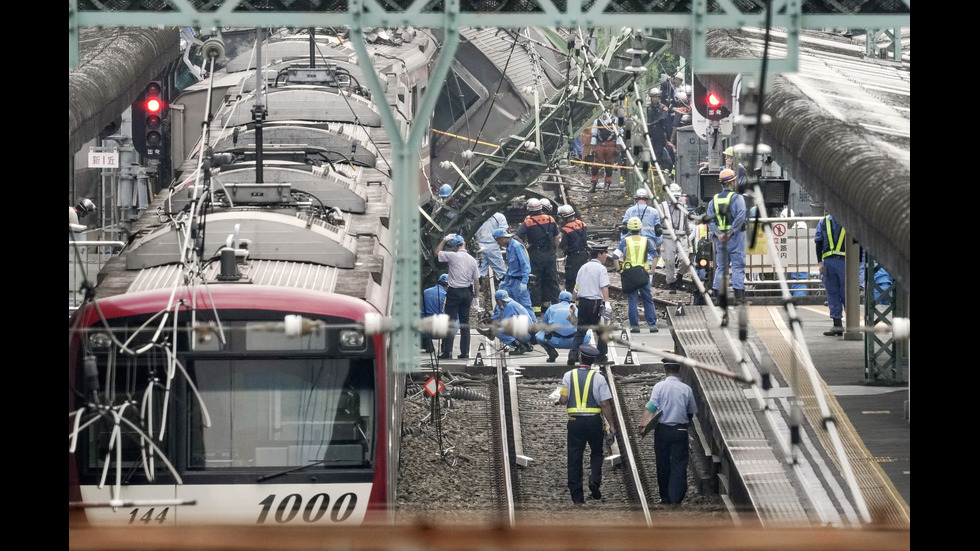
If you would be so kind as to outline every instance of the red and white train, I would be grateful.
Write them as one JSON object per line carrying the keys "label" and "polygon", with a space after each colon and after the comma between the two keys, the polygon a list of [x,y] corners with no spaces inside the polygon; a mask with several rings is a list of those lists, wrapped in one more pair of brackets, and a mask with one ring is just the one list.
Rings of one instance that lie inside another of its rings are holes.
{"label": "red and white train", "polygon": [[[72,519],[96,525],[180,525],[204,523],[294,525],[357,523],[385,519],[396,489],[403,378],[393,376],[386,366],[387,340],[382,336],[365,336],[361,324],[367,314],[389,314],[392,266],[390,150],[375,103],[387,102],[398,116],[410,116],[428,83],[428,66],[439,46],[432,37],[402,28],[373,34],[374,67],[388,86],[386,97],[369,97],[362,74],[373,62],[362,63],[344,38],[276,35],[262,45],[262,58],[276,60],[257,76],[252,50],[230,58],[224,69],[174,99],[171,122],[189,133],[200,128],[209,96],[214,114],[206,143],[185,141],[174,131],[174,150],[188,150],[176,180],[133,225],[128,245],[99,275],[91,297],[69,321],[69,500]],[[252,117],[256,80],[261,80],[265,115],[260,125]]]}

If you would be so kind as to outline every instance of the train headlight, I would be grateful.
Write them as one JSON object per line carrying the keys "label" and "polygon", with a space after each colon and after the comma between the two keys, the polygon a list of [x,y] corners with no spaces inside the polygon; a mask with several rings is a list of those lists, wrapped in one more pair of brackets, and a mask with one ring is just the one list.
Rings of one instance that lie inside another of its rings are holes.
{"label": "train headlight", "polygon": [[106,333],[101,332],[97,332],[89,335],[89,344],[92,349],[105,349],[109,347],[112,341],[110,336]]}
{"label": "train headlight", "polygon": [[343,330],[340,334],[340,348],[343,350],[363,350],[365,343],[365,338],[362,332],[355,330]]}

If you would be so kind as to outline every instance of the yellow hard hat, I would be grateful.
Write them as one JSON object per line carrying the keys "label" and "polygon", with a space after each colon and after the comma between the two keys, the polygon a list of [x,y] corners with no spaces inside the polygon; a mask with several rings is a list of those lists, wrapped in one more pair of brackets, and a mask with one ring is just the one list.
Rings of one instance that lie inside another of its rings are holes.
{"label": "yellow hard hat", "polygon": [[734,157],[734,147],[727,147],[729,148],[725,149],[723,153],[725,156]]}
{"label": "yellow hard hat", "polygon": [[627,222],[627,229],[630,231],[638,231],[642,229],[642,220],[638,217],[631,217]]}

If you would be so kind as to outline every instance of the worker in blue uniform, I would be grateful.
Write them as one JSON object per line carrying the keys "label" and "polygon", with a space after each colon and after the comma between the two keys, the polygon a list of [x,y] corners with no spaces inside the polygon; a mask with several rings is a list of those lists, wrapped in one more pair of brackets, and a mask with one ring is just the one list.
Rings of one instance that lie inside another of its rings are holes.
{"label": "worker in blue uniform", "polygon": [[[444,313],[446,297],[446,290],[448,287],[448,274],[445,273],[440,276],[437,284],[424,290],[422,303],[421,316],[424,318]],[[431,337],[428,333],[422,333],[422,346],[426,353],[433,353],[434,349]]]}
{"label": "worker in blue uniform", "polygon": [[[506,319],[518,316],[525,316],[531,321],[533,318],[530,313],[520,304],[509,296],[508,292],[502,289],[497,291],[494,296],[495,302],[495,308],[490,320],[501,322]],[[528,333],[516,336],[508,334],[501,330],[498,330],[497,335],[498,339],[507,347],[510,355],[518,355],[534,350],[530,343],[531,338]]]}
{"label": "worker in blue uniform", "polygon": [[[651,193],[645,188],[640,187],[635,193],[635,204],[628,208],[622,220],[622,225],[626,225],[630,218],[636,217],[640,219],[642,224],[640,235],[650,240],[658,247],[662,242],[662,236],[661,219],[656,207],[648,202],[652,197]],[[629,235],[629,230],[621,231],[621,240]]]}
{"label": "worker in blue uniform", "polygon": [[[622,239],[616,251],[614,265],[618,265],[621,259],[623,271],[641,265],[647,274],[652,274],[656,266],[658,255],[652,241],[641,235],[642,223],[639,217],[632,217],[627,222],[628,236]],[[644,313],[650,333],[658,333],[656,312],[650,282],[648,277],[646,284],[628,293],[628,316],[631,329],[631,333],[639,333],[638,299],[642,298],[644,305]]]}
{"label": "worker in blue uniform", "polygon": [[578,368],[566,372],[561,383],[558,404],[567,406],[567,479],[572,501],[576,505],[584,505],[583,472],[583,460],[586,443],[590,448],[590,472],[588,486],[593,499],[602,499],[600,490],[603,458],[604,431],[601,415],[605,417],[610,437],[614,438],[617,432],[612,406],[612,396],[608,383],[601,373],[590,368],[600,353],[598,349],[589,345],[582,345],[579,350],[580,364]]}
{"label": "worker in blue uniform", "polygon": [[528,283],[531,272],[530,260],[525,245],[518,240],[513,239],[513,235],[504,228],[499,228],[492,233],[499,246],[505,250],[505,257],[507,268],[504,278],[499,288],[506,291],[511,298],[519,303],[532,313],[532,320],[537,321],[533,313]]}
{"label": "worker in blue uniform", "polygon": [[557,270],[557,252],[561,234],[555,219],[544,211],[544,200],[530,198],[526,206],[528,214],[516,231],[515,236],[525,243],[529,255],[532,278],[528,284],[533,312],[537,315],[556,301],[559,293]]}
{"label": "worker in blue uniform", "polygon": [[[547,331],[542,330],[536,333],[536,341],[544,348],[548,355],[547,363],[553,363],[559,355],[557,349],[570,349],[573,342],[577,329],[572,320],[577,318],[575,311],[575,307],[572,303],[572,292],[564,291],[559,294],[559,302],[548,308],[544,315],[542,322],[546,325],[551,326]],[[587,333],[582,344],[589,344],[591,340]]]}
{"label": "worker in blue uniform", "polygon": [[698,410],[691,387],[679,380],[680,364],[674,363],[664,363],[666,378],[654,386],[640,422],[641,434],[646,434],[649,423],[655,422],[654,442],[658,484],[662,504],[680,504],[686,494],[687,488],[687,470],[689,454],[689,428],[694,415]]}
{"label": "worker in blue uniform", "polygon": [[828,305],[834,326],[823,334],[827,336],[842,336],[844,332],[842,322],[843,310],[845,302],[845,230],[831,215],[827,216],[817,224],[814,240],[816,245],[817,256],[820,260],[819,270],[826,290]]}
{"label": "worker in blue uniform", "polygon": [[746,210],[744,198],[734,191],[737,184],[737,175],[732,169],[724,169],[719,174],[719,181],[724,188],[720,193],[716,194],[708,204],[707,213],[709,230],[715,247],[715,275],[712,288],[715,295],[727,293],[727,287],[719,289],[722,284],[723,274],[730,270],[732,288],[734,289],[736,304],[744,302],[745,292],[744,280],[745,276],[746,248],[745,234]]}

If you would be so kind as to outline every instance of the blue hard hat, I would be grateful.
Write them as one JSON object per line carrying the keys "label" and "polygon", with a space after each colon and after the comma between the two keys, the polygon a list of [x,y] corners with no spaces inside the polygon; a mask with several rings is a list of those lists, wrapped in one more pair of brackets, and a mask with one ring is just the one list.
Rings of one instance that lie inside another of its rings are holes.
{"label": "blue hard hat", "polygon": [[461,246],[465,243],[465,239],[461,236],[459,235],[455,235],[449,242],[449,244],[456,247]]}
{"label": "blue hard hat", "polygon": [[495,300],[507,301],[510,300],[509,293],[505,290],[502,289],[497,291],[496,292],[494,296]]}
{"label": "blue hard hat", "polygon": [[447,197],[452,194],[452,187],[448,184],[443,184],[439,190],[439,197],[443,198]]}
{"label": "blue hard hat", "polygon": [[559,295],[559,300],[562,301],[570,302],[572,299],[572,295],[570,292],[566,291],[562,291]]}
{"label": "blue hard hat", "polygon": [[506,228],[498,228],[493,231],[492,236],[493,238],[508,237],[512,237],[512,234],[509,233]]}
{"label": "blue hard hat", "polygon": [[446,273],[439,275],[439,281],[442,282],[447,282],[448,284],[449,277],[448,279],[448,274],[444,274]]}

